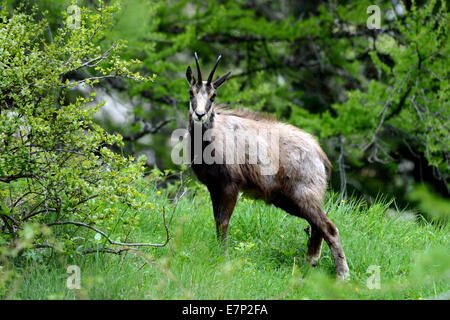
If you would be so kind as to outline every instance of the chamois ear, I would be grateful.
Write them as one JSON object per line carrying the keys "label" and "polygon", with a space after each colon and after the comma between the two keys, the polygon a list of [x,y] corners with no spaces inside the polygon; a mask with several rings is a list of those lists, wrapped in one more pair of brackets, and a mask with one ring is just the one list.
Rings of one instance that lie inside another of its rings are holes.
{"label": "chamois ear", "polygon": [[216,89],[222,85],[227,79],[228,77],[231,73],[231,71],[228,72],[214,81],[212,84],[215,89]]}
{"label": "chamois ear", "polygon": [[191,86],[195,85],[196,81],[195,79],[192,75],[192,71],[190,66],[188,66],[186,72],[186,76],[187,80]]}

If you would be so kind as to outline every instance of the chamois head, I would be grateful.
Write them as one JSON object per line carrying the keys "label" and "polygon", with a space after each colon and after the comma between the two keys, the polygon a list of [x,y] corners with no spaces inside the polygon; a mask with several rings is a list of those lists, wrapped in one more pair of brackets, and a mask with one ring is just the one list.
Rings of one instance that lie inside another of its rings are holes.
{"label": "chamois head", "polygon": [[218,56],[216,63],[209,75],[207,81],[202,81],[202,76],[199,64],[197,53],[195,53],[195,57],[198,76],[195,80],[189,65],[186,71],[186,76],[190,86],[189,92],[190,94],[189,113],[194,121],[203,124],[209,120],[213,111],[213,107],[216,94],[216,89],[223,84],[231,72],[228,72],[214,81],[212,81],[217,66],[221,58],[221,55]]}

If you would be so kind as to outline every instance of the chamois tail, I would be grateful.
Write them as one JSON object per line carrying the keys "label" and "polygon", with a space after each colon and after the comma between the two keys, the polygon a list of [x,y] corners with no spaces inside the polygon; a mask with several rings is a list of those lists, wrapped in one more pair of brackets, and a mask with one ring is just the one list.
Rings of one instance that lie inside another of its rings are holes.
{"label": "chamois tail", "polygon": [[332,165],[325,153],[324,154],[323,150],[320,150],[319,155],[325,168],[326,172],[327,178],[330,178],[331,176],[332,169]]}

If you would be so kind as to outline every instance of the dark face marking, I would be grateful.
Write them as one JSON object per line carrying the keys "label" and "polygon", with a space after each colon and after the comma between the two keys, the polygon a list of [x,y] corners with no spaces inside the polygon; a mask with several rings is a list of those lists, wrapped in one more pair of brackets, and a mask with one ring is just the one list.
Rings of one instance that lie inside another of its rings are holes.
{"label": "dark face marking", "polygon": [[216,90],[211,86],[207,87],[204,82],[201,87],[197,85],[191,86],[189,91],[190,95],[190,106],[189,111],[192,118],[195,121],[203,123],[209,120],[209,118],[213,110],[213,105],[215,98],[216,94]]}
{"label": "dark face marking", "polygon": [[202,123],[202,124],[210,120],[213,113],[214,102],[216,94],[216,89],[224,83],[230,74],[230,72],[228,72],[214,81],[212,81],[214,73],[221,58],[221,54],[217,59],[216,63],[208,77],[208,81],[202,81],[202,77],[199,63],[197,53],[195,53],[195,58],[197,69],[197,81],[192,74],[192,70],[189,65],[186,71],[186,77],[190,85],[189,95],[190,93],[189,113],[193,120],[193,121]]}

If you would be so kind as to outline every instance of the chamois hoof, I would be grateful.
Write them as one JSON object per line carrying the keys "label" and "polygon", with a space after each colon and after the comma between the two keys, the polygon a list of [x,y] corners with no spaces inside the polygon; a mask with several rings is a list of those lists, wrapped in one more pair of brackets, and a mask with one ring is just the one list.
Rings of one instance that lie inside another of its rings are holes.
{"label": "chamois hoof", "polygon": [[309,238],[311,235],[311,230],[310,226],[307,226],[304,230],[305,232],[308,236]]}
{"label": "chamois hoof", "polygon": [[341,274],[337,274],[337,280],[340,281],[349,282],[350,280],[350,274],[347,270],[347,272],[345,272]]}
{"label": "chamois hoof", "polygon": [[306,257],[306,260],[309,265],[313,267],[317,267],[318,263],[318,259],[313,257]]}

